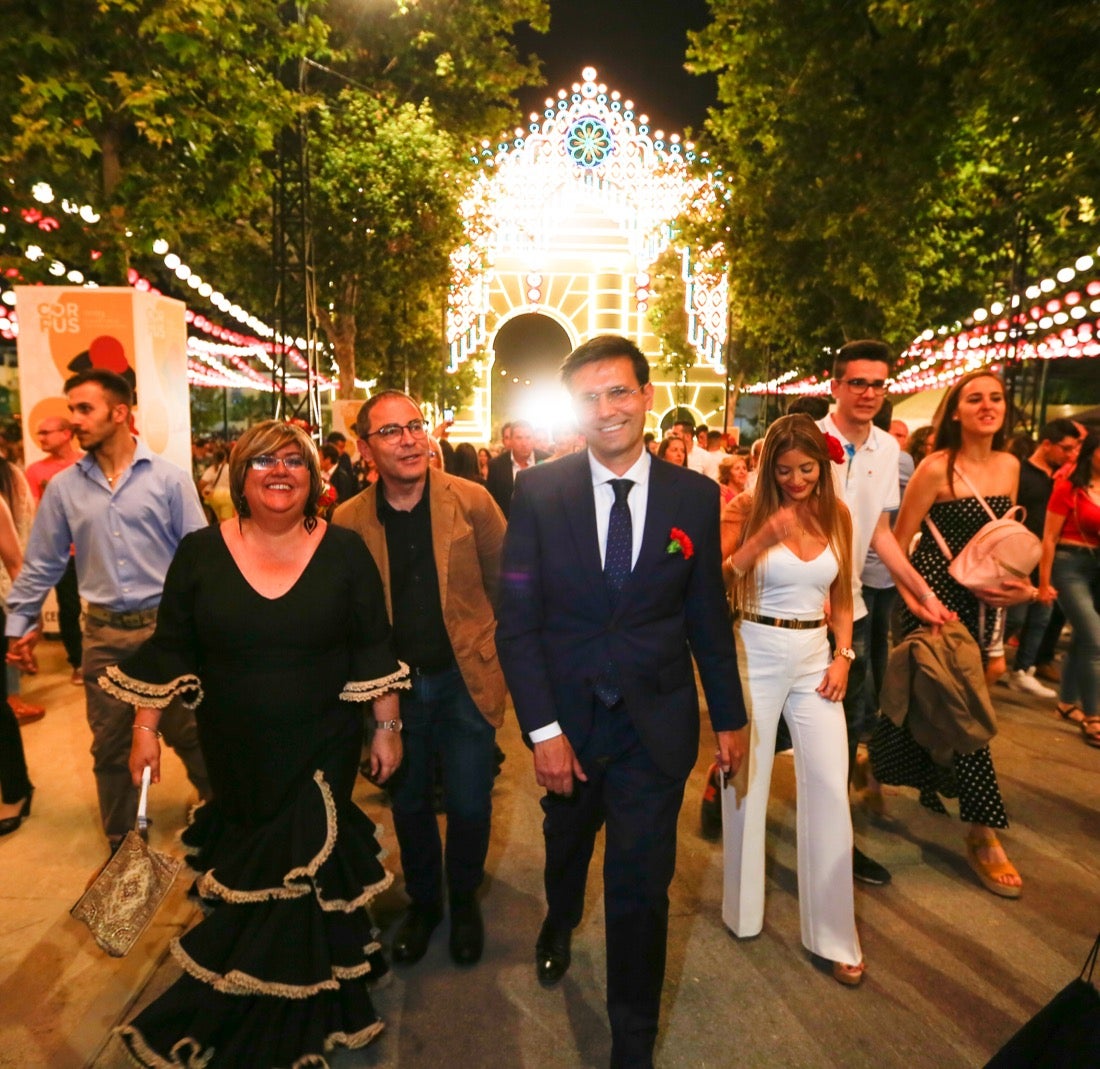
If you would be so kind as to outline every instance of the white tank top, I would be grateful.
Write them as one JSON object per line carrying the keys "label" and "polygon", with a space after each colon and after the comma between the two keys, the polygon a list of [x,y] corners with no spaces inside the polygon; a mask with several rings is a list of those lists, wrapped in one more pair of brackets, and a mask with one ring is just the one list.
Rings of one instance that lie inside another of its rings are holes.
{"label": "white tank top", "polygon": [[757,599],[752,611],[760,614],[782,618],[808,620],[821,618],[830,587],[838,573],[838,565],[831,548],[827,545],[818,556],[809,561],[803,561],[784,544],[779,543],[766,551],[758,561],[755,571],[757,586]]}

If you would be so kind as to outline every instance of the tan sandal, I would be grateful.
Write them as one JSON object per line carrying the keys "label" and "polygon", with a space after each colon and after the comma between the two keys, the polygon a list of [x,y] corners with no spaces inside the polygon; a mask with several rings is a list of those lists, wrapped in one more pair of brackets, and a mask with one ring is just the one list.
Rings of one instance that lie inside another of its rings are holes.
{"label": "tan sandal", "polygon": [[1083,724],[1086,719],[1084,711],[1076,703],[1069,703],[1067,704],[1059,703],[1056,710],[1061,719],[1078,725]]}
{"label": "tan sandal", "polygon": [[865,961],[861,961],[858,965],[851,965],[837,961],[833,963],[832,974],[834,979],[839,983],[845,986],[856,987],[860,985],[866,970]]}
{"label": "tan sandal", "polygon": [[1008,861],[990,863],[982,860],[977,851],[985,847],[1000,846],[999,840],[994,836],[978,839],[968,835],[966,840],[967,858],[968,862],[984,887],[992,893],[1001,897],[1012,899],[1020,899],[1022,892],[1022,885],[1005,884],[997,878],[1001,876],[1020,875],[1013,864]]}
{"label": "tan sandal", "polygon": [[1100,716],[1087,716],[1078,723],[1081,731],[1087,745],[1098,748],[1100,748]]}

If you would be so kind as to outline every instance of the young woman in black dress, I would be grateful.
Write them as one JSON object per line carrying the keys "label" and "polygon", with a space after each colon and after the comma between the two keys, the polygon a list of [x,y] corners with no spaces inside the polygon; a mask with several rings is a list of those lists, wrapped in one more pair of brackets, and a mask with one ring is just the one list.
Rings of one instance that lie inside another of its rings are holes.
{"label": "young woman in black dress", "polygon": [[[961,476],[965,476],[998,517],[1015,504],[1020,462],[1003,450],[1008,412],[1003,382],[989,371],[976,371],[962,377],[947,393],[935,418],[935,451],[917,467],[908,486],[894,530],[900,546],[907,547],[919,530],[922,536],[910,560],[945,606],[957,613],[981,649],[987,684],[1004,673],[1003,622],[1004,608],[1038,595],[1027,580],[1009,580],[997,589],[983,591],[982,601],[948,575],[948,562],[928,529],[928,519],[934,522],[954,555],[990,520],[989,514]],[[956,754],[949,778],[933,763],[928,752],[916,744],[907,732],[881,717],[870,747],[874,774],[879,782],[920,788],[922,803],[939,812],[947,812],[937,794],[958,792],[961,819],[970,825],[966,843],[968,861],[987,890],[1004,897],[1019,897],[1023,882],[998,841],[996,830],[1009,826],[988,746],[967,755]],[[906,632],[921,625],[907,610],[902,617]]]}

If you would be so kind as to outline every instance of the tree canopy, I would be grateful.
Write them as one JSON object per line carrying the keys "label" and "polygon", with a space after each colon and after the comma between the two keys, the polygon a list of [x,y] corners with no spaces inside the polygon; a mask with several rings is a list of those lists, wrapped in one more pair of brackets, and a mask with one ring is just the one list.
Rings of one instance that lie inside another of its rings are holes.
{"label": "tree canopy", "polygon": [[1018,289],[1021,275],[1054,270],[1097,242],[1092,198],[1100,180],[1100,26],[1091,7],[1060,0],[986,0],[966,5],[929,0],[832,3],[827,0],[710,0],[712,23],[693,37],[689,58],[695,70],[717,72],[719,101],[706,126],[720,195],[708,215],[692,221],[703,243],[723,242],[729,259],[732,309],[745,363],[752,366],[770,344],[786,365],[817,369],[821,351],[856,336],[879,335],[900,348],[926,326],[962,319],[985,297]]}
{"label": "tree canopy", "polygon": [[[276,0],[56,0],[43,4],[17,0],[8,6],[0,49],[0,98],[10,103],[0,120],[0,159],[9,185],[2,196],[9,213],[35,181],[49,182],[58,200],[91,205],[101,214],[95,226],[69,221],[48,238],[53,255],[83,265],[96,258],[87,275],[104,284],[123,284],[132,258],[146,256],[143,271],[156,267],[148,257],[155,238],[166,237],[194,268],[261,312],[271,307],[271,195],[277,139],[288,128],[303,130],[310,141],[314,252],[322,326],[338,353],[345,396],[356,376],[425,391],[454,390],[464,376],[443,376],[442,322],[449,276],[448,255],[460,235],[459,194],[474,142],[514,120],[516,89],[537,79],[537,60],[519,56],[509,36],[519,21],[545,30],[548,19],[546,0],[335,0],[297,3],[293,19]],[[14,231],[3,264],[28,280],[49,280],[48,263],[11,262]]]}

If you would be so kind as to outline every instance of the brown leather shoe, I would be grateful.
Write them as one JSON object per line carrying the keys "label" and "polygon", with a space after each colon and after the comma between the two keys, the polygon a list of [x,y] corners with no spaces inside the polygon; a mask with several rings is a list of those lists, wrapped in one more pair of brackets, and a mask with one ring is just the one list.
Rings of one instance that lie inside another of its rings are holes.
{"label": "brown leather shoe", "polygon": [[46,713],[45,707],[27,702],[17,695],[8,697],[8,702],[11,709],[20,725],[27,724],[42,719]]}

